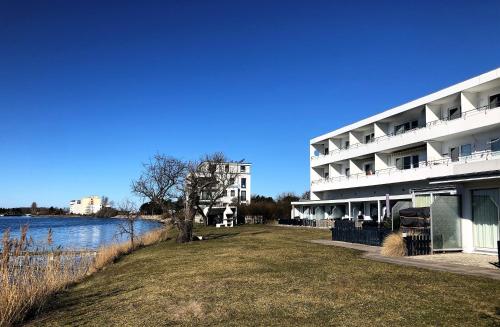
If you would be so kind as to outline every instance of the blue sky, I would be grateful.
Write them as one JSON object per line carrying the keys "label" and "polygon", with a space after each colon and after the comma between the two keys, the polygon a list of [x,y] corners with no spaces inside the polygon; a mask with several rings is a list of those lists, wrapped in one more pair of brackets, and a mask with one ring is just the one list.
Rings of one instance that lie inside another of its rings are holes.
{"label": "blue sky", "polygon": [[35,200],[40,205],[67,206],[68,200],[91,194],[106,195],[117,201],[130,195],[130,181],[139,175],[142,162],[157,152],[192,160],[204,153],[223,150],[231,159],[245,159],[253,163],[253,193],[273,196],[284,191],[304,192],[309,186],[308,143],[310,138],[500,66],[499,19],[500,1],[420,1],[410,4],[399,1],[353,2],[337,1],[0,1],[0,207],[28,205]]}

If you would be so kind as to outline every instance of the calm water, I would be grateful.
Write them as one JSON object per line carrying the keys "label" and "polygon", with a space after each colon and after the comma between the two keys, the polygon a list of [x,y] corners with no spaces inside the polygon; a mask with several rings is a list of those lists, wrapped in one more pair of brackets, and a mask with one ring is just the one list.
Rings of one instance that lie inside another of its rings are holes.
{"label": "calm water", "polygon": [[[61,246],[62,248],[70,250],[91,249],[96,249],[103,245],[121,241],[127,239],[127,235],[119,235],[119,224],[124,221],[120,219],[90,218],[85,217],[0,217],[0,233],[3,233],[5,229],[10,228],[11,237],[19,237],[20,233],[20,227],[25,224],[29,224],[28,236],[32,237],[35,243],[35,247],[45,245],[49,228],[53,229],[52,230],[53,247]],[[146,220],[136,220],[135,225],[136,233],[139,235],[162,226],[158,222]]]}

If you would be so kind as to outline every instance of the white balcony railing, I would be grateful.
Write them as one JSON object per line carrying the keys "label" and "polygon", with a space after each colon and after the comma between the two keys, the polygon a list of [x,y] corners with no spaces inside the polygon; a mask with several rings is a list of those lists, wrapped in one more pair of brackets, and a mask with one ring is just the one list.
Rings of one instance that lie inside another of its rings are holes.
{"label": "white balcony railing", "polygon": [[[442,159],[427,161],[420,161],[417,167],[412,167],[407,169],[395,167],[395,166],[384,169],[378,170],[372,173],[362,173],[347,175],[343,175],[327,178],[323,178],[311,181],[311,185],[317,185],[342,182],[345,181],[367,180],[374,177],[381,176],[391,176],[404,174],[413,171],[419,171],[438,166],[452,166],[464,164],[472,162],[483,161],[494,159],[500,159],[500,151],[495,151],[487,150],[485,151],[479,151],[467,156],[461,156],[454,158],[447,157]],[[426,178],[422,174],[422,179]]]}
{"label": "white balcony railing", "polygon": [[412,132],[425,129],[430,129],[436,126],[444,124],[452,120],[463,118],[464,119],[491,110],[500,108],[499,106],[493,106],[487,105],[480,107],[476,108],[462,112],[458,115],[452,117],[448,116],[441,117],[440,119],[428,122],[424,125],[412,129],[406,130],[396,133],[391,133],[371,139],[369,142],[363,143],[357,143],[344,147],[330,151],[326,154],[320,154],[311,156],[311,161],[324,158],[329,157],[365,146],[374,143],[382,143],[392,139],[393,137]]}

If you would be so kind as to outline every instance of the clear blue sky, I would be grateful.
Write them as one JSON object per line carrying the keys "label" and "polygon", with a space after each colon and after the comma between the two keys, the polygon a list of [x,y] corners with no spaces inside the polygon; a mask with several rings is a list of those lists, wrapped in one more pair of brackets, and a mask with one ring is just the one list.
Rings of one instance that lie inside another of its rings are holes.
{"label": "clear blue sky", "polygon": [[245,159],[253,163],[253,193],[273,196],[284,191],[304,192],[309,186],[308,143],[310,138],[500,66],[500,46],[499,1],[417,1],[411,4],[401,1],[352,2],[348,1],[147,1],[14,1],[0,1],[0,207],[28,205],[35,200],[40,205],[66,206],[69,200],[90,194],[107,195],[114,201],[130,196],[130,181],[139,175],[142,163],[157,151],[189,160],[211,151],[223,151],[232,159]]}

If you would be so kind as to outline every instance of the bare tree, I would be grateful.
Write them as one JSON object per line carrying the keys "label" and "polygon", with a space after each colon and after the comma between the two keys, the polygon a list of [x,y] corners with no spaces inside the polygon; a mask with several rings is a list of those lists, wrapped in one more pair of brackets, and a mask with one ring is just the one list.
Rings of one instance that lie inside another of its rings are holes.
{"label": "bare tree", "polygon": [[144,169],[139,179],[133,181],[131,186],[132,192],[151,201],[161,207],[163,214],[168,216],[169,212],[168,207],[169,199],[178,197],[183,185],[186,172],[186,163],[178,159],[168,156],[157,154],[148,162],[144,164]]}
{"label": "bare tree", "polygon": [[[165,214],[169,214],[178,230],[177,243],[183,243],[192,241],[194,219],[197,212],[203,215],[205,222],[207,218],[201,207],[206,206],[210,209],[227,193],[227,189],[234,183],[239,174],[238,170],[230,167],[226,169],[227,158],[221,152],[203,156],[199,161],[185,162],[175,158],[159,154],[152,158],[149,163],[144,165],[144,171],[138,180],[132,182],[132,192],[146,198],[160,206]],[[168,207],[171,199],[182,199],[184,205],[183,209],[169,212]]]}
{"label": "bare tree", "polygon": [[[208,218],[203,209],[206,208],[208,214],[212,209],[221,199],[227,195],[227,191],[230,187],[235,185],[236,181],[240,174],[238,165],[241,161],[231,164],[226,156],[220,152],[206,155],[197,163],[190,165],[190,169],[186,185],[192,188],[191,184],[197,187],[190,192],[197,192],[200,196],[193,204],[197,211],[203,218],[206,226],[208,223]],[[196,182],[192,181],[196,178]],[[237,201],[239,204],[239,197]]]}
{"label": "bare tree", "polygon": [[36,202],[32,202],[31,207],[31,214],[36,215],[38,210],[37,204]]}
{"label": "bare tree", "polygon": [[109,203],[110,205],[109,198],[106,196],[102,196],[101,200],[102,206],[103,208],[108,207]]}
{"label": "bare tree", "polygon": [[139,212],[135,203],[128,199],[124,199],[119,205],[119,209],[121,214],[125,216],[125,219],[121,221],[118,225],[118,233],[123,236],[124,235],[128,235],[130,242],[132,250],[135,246],[134,241],[136,237],[135,227],[135,223],[139,218]]}

